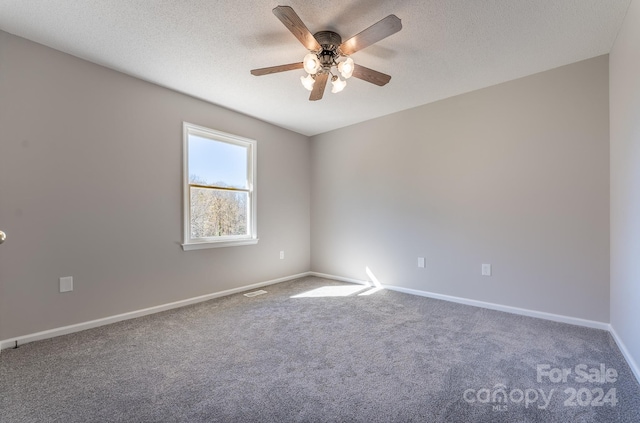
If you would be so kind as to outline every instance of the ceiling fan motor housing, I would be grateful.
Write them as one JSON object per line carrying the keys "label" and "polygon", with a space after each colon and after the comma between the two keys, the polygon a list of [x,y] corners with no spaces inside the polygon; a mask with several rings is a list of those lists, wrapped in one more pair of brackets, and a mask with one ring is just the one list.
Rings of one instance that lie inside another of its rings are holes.
{"label": "ceiling fan motor housing", "polygon": [[314,37],[322,49],[317,55],[324,70],[328,70],[335,65],[335,59],[341,55],[338,48],[342,43],[340,35],[332,31],[320,31],[314,34]]}

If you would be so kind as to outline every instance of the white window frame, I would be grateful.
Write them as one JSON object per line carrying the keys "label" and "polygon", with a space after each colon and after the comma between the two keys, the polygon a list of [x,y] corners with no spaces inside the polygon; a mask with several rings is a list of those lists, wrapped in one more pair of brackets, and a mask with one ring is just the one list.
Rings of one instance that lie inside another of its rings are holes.
{"label": "white window frame", "polygon": [[[183,121],[183,242],[182,247],[184,251],[200,249],[249,245],[258,243],[257,230],[257,211],[256,207],[257,201],[256,179],[257,161],[257,141],[207,128],[189,123]],[[247,148],[247,164],[248,200],[249,204],[248,209],[249,216],[247,216],[248,234],[244,235],[223,236],[200,238],[191,238],[190,224],[191,218],[191,207],[189,175],[189,149],[188,140],[190,134],[220,142],[241,146]]]}

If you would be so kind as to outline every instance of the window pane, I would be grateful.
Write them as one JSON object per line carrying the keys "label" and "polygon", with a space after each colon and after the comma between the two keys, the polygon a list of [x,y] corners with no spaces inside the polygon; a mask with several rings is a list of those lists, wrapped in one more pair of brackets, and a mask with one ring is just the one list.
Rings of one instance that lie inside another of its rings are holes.
{"label": "window pane", "polygon": [[202,238],[222,236],[243,235],[248,235],[247,213],[248,207],[248,193],[242,192],[190,187],[191,215],[190,226],[191,238]]}
{"label": "window pane", "polygon": [[247,148],[242,146],[213,140],[189,134],[188,139],[188,156],[189,182],[197,184],[248,189],[247,174]]}

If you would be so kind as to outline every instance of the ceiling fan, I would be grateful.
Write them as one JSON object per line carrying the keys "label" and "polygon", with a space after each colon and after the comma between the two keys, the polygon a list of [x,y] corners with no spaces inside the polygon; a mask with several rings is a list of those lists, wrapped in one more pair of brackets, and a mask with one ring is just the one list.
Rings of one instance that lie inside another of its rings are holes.
{"label": "ceiling fan", "polygon": [[[289,64],[251,70],[251,74],[258,76],[304,68],[308,75],[301,78],[303,86],[311,91],[309,100],[313,101],[320,100],[323,96],[327,82],[330,76],[333,85],[332,92],[340,92],[346,85],[346,79],[352,76],[379,86],[384,86],[390,81],[391,76],[379,72],[354,63],[350,55],[371,45],[401,30],[402,28],[401,20],[393,14],[386,17],[347,40],[343,42],[340,35],[332,31],[319,31],[312,35],[294,10],[288,6],[279,6],[273,9],[273,13],[310,52],[304,57],[303,61]],[[334,75],[333,71],[334,66],[342,77]]]}

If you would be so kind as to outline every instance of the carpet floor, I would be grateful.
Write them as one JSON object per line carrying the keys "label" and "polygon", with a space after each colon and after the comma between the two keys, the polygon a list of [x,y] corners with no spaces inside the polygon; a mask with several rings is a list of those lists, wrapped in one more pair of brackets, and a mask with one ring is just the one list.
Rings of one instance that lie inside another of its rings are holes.
{"label": "carpet floor", "polygon": [[373,292],[369,288],[313,277],[308,277],[262,288],[269,293],[251,298],[237,294],[177,309],[4,350],[0,355],[0,419],[1,423],[28,422],[527,422],[640,422],[640,387],[608,332],[383,290]]}

